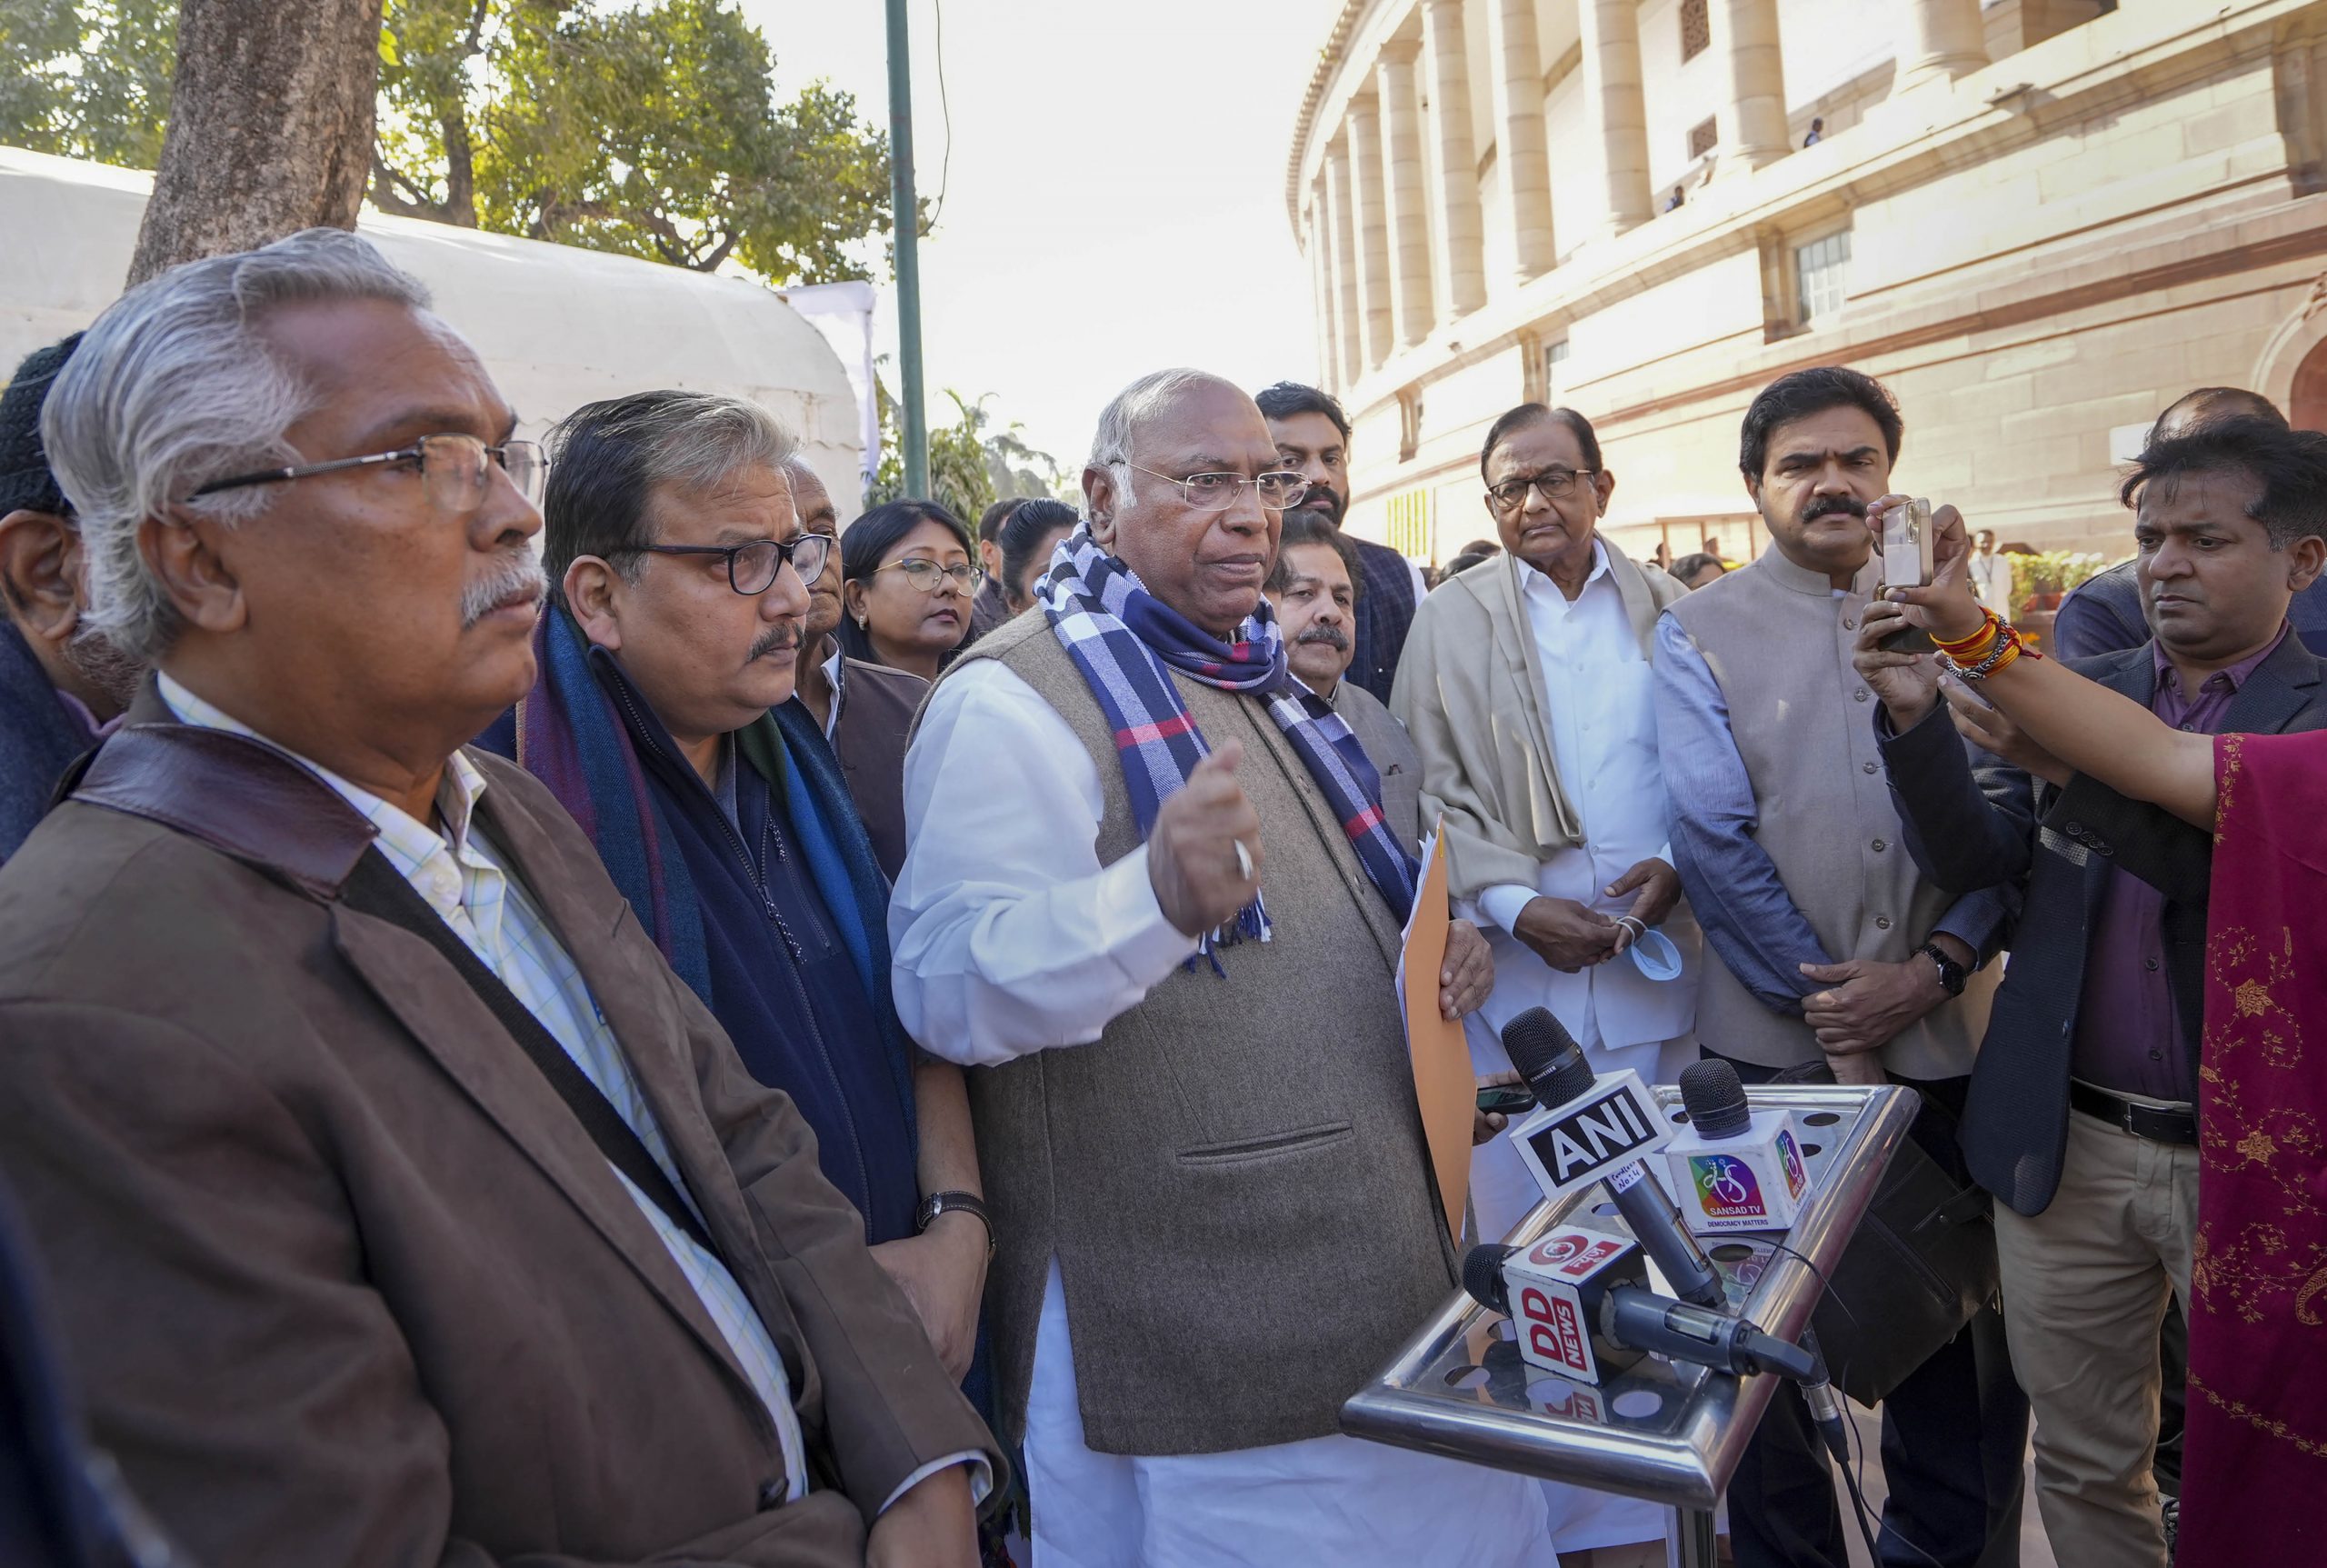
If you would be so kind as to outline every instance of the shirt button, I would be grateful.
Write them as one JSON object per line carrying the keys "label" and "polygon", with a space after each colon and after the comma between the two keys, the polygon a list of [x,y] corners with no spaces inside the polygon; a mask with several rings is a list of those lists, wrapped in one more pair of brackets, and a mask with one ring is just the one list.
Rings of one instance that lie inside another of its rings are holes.
{"label": "shirt button", "polygon": [[2144,966],[2146,970],[2152,973],[2157,972],[2160,966],[2157,959],[2152,958],[2145,960]]}
{"label": "shirt button", "polygon": [[1872,848],[1873,852],[1878,854],[1883,853],[1887,849],[1887,844],[1885,840],[1878,838],[1872,842]]}
{"label": "shirt button", "polygon": [[2182,731],[2185,733],[2194,733],[2194,724],[2186,722],[2179,726]]}
{"label": "shirt button", "polygon": [[2152,1048],[2148,1053],[2149,1058],[2153,1061],[2162,1060],[2162,1051]]}
{"label": "shirt button", "polygon": [[1863,703],[1868,700],[1869,694],[1867,690],[1863,687],[1853,692],[1853,700]]}
{"label": "shirt button", "polygon": [[1857,623],[1853,618],[1845,617],[1843,622],[1843,625],[1845,630],[1855,630]]}
{"label": "shirt button", "polygon": [[1877,764],[1873,762],[1866,762],[1862,764],[1863,773],[1871,775],[1877,772]]}
{"label": "shirt button", "polygon": [[1893,923],[1888,916],[1879,916],[1875,919],[1874,924],[1878,929],[1886,931],[1891,929]]}

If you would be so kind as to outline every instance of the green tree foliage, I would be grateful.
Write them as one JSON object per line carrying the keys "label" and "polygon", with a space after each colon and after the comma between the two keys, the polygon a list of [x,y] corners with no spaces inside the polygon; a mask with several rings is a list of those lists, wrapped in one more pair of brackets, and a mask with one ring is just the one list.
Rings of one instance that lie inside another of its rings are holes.
{"label": "green tree foliage", "polygon": [[[866,276],[857,245],[890,225],[886,138],[859,118],[853,97],[818,83],[787,102],[775,97],[768,45],[729,0],[389,0],[384,14],[379,114],[370,199],[385,211],[604,250],[709,272],[729,260],[777,285]],[[0,141],[134,166],[153,166],[167,113],[176,0],[0,0]]]}
{"label": "green tree foliage", "polygon": [[113,3],[76,3],[73,0],[0,0],[0,142],[71,157],[149,169],[158,163],[175,65],[175,0],[116,0]]}
{"label": "green tree foliage", "polygon": [[[973,527],[981,513],[996,499],[1014,496],[1057,498],[1080,505],[1079,477],[1064,474],[1054,457],[1026,444],[1018,423],[994,430],[984,397],[974,401],[949,388],[945,394],[956,407],[957,422],[930,430],[931,496]],[[905,496],[897,404],[884,385],[879,394],[884,454],[865,498],[868,506]]]}

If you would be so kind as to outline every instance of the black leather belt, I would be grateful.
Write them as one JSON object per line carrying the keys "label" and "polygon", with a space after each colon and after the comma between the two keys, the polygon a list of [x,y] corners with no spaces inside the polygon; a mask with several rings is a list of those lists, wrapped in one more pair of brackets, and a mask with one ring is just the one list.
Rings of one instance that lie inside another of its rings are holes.
{"label": "black leather belt", "polygon": [[2163,1108],[2130,1100],[2072,1079],[2068,1098],[2072,1108],[2135,1136],[2162,1144],[2195,1146],[2198,1142],[2196,1115],[2193,1110]]}

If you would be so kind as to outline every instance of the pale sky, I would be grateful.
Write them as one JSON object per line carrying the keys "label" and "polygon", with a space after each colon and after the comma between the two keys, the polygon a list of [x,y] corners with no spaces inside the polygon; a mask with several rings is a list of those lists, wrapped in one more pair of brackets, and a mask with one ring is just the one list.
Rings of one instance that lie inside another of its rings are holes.
{"label": "pale sky", "polygon": [[[923,195],[937,194],[947,142],[939,102],[934,13],[939,5],[954,141],[944,205],[921,252],[924,355],[933,423],[952,421],[943,388],[994,395],[988,407],[1001,423],[1023,422],[1029,441],[1078,472],[1100,407],[1121,386],[1147,370],[1192,364],[1255,388],[1280,378],[1314,379],[1316,362],[1310,274],[1293,242],[1283,195],[1291,125],[1340,0],[908,0],[914,58],[915,165]],[[775,53],[779,85],[788,91],[820,76],[856,95],[861,114],[885,127],[887,101],[883,0],[741,0]],[[884,309],[885,376],[894,390],[894,325]]]}

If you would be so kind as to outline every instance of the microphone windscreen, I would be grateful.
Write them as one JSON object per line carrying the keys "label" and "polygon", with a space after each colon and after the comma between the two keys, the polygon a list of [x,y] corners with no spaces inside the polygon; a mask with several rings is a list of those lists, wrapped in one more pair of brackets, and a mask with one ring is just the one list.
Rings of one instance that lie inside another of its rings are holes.
{"label": "microphone windscreen", "polygon": [[1519,1014],[1503,1027],[1501,1039],[1507,1056],[1535,1094],[1538,1104],[1547,1108],[1563,1104],[1592,1089],[1593,1074],[1580,1047],[1553,1014],[1545,1007],[1536,1006]]}
{"label": "microphone windscreen", "polygon": [[1730,1062],[1706,1059],[1685,1068],[1679,1076],[1679,1086],[1691,1125],[1701,1137],[1713,1141],[1744,1134],[1751,1127],[1751,1111],[1741,1079]]}
{"label": "microphone windscreen", "polygon": [[1504,1243],[1486,1243],[1475,1246],[1465,1255],[1463,1265],[1463,1283],[1467,1293],[1481,1305],[1503,1315],[1509,1315],[1507,1287],[1502,1272],[1503,1263],[1517,1249]]}

